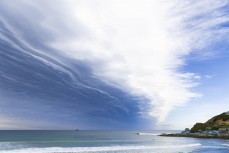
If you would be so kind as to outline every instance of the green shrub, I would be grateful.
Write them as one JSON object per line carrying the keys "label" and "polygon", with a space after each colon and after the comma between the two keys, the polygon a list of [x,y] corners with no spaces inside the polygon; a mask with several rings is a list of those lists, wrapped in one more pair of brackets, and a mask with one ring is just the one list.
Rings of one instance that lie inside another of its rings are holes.
{"label": "green shrub", "polygon": [[190,132],[191,130],[191,133],[199,132],[200,131],[204,131],[205,129],[206,128],[204,123],[197,123],[191,128]]}

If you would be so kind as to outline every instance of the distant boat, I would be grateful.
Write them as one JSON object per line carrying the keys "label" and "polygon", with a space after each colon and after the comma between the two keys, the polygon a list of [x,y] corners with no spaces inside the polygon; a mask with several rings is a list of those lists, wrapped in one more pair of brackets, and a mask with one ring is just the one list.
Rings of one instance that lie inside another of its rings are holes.
{"label": "distant boat", "polygon": [[75,129],[75,131],[79,131],[79,129]]}

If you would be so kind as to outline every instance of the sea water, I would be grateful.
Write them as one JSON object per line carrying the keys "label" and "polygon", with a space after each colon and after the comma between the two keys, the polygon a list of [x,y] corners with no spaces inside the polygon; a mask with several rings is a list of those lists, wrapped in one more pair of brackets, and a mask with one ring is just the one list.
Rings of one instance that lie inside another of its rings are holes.
{"label": "sea water", "polygon": [[164,133],[173,133],[179,131],[0,131],[0,153],[201,153],[205,152],[210,153],[229,153],[229,140],[215,139],[206,139],[178,137],[162,137],[157,135]]}

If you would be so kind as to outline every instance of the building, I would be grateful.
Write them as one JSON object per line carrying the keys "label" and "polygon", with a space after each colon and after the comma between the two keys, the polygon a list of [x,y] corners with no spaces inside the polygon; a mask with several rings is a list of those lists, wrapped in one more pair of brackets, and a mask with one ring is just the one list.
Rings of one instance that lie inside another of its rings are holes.
{"label": "building", "polygon": [[228,111],[224,113],[227,115],[229,115],[229,111]]}
{"label": "building", "polygon": [[222,131],[229,131],[229,127],[227,128],[220,128],[217,130]]}

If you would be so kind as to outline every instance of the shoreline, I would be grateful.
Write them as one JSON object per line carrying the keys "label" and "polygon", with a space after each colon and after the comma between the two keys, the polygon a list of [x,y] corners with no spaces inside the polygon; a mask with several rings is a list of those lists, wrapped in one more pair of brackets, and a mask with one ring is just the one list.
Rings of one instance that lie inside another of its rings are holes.
{"label": "shoreline", "polygon": [[180,133],[168,134],[164,133],[158,136],[169,137],[186,137],[197,138],[212,139],[229,139],[229,135],[228,134],[224,135],[225,134],[208,134],[198,133],[194,133],[184,134]]}

